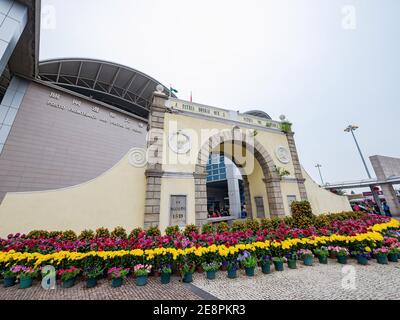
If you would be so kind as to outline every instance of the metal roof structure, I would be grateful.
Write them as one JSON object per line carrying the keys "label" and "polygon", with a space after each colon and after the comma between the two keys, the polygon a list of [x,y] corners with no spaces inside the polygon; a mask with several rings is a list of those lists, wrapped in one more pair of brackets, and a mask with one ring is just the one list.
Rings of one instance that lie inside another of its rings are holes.
{"label": "metal roof structure", "polygon": [[330,189],[344,189],[359,188],[368,187],[376,185],[391,184],[400,184],[400,176],[393,176],[384,180],[374,179],[366,179],[353,181],[349,181],[336,183],[328,183],[323,186],[322,187],[329,190]]}
{"label": "metal roof structure", "polygon": [[[142,117],[147,118],[148,116],[152,95],[158,85],[162,84],[153,78],[137,70],[125,66],[110,62],[92,59],[70,58],[56,59],[39,62],[39,78],[42,80],[114,106]],[[163,86],[165,93],[175,98],[176,96],[170,93],[169,89]]]}
{"label": "metal roof structure", "polygon": [[252,111],[245,112],[245,114],[254,116],[259,117],[265,119],[272,120],[272,119],[266,112],[258,110],[250,110]]}

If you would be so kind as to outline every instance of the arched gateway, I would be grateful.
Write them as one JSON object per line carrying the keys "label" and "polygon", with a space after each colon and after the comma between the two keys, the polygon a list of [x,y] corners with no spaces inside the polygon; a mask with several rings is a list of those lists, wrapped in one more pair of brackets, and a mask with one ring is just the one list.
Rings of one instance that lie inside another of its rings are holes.
{"label": "arched gateway", "polygon": [[[33,108],[31,97],[35,97],[38,120],[43,110],[58,120],[61,127],[66,123],[82,122],[82,126],[92,128],[88,135],[92,134],[97,148],[102,147],[105,155],[115,150],[126,154],[123,158],[108,165],[109,169],[96,177],[84,180],[77,185],[68,185],[56,190],[39,189],[35,191],[7,192],[0,206],[0,235],[35,230],[73,230],[80,233],[83,229],[111,228],[121,226],[129,230],[138,227],[147,228],[157,225],[163,232],[167,226],[194,224],[201,226],[209,222],[229,221],[241,218],[247,210],[247,218],[281,217],[291,215],[290,204],[296,200],[309,200],[315,213],[338,212],[350,209],[347,198],[338,196],[320,188],[301,167],[293,135],[289,122],[272,120],[266,113],[257,111],[242,113],[180,100],[159,91],[155,92],[149,102],[150,106],[147,131],[144,118],[139,123],[116,110],[107,109],[107,105],[94,107],[92,100],[77,99],[70,91],[31,83],[22,105],[19,119]],[[7,144],[12,144],[15,131],[23,128],[16,123]],[[7,146],[1,155],[4,159],[10,156],[12,149]],[[106,158],[99,159],[102,165],[107,165]],[[88,137],[80,136],[83,144]],[[75,150],[71,143],[67,150]],[[81,180],[85,175],[79,174]],[[59,163],[48,163],[53,166]]]}
{"label": "arched gateway", "polygon": [[[238,130],[233,129],[231,130],[225,130],[210,137],[208,141],[204,143],[198,154],[195,173],[196,207],[196,218],[197,224],[203,224],[207,219],[208,209],[205,205],[207,202],[207,193],[203,193],[206,188],[206,175],[207,177],[206,165],[210,155],[215,149],[227,143],[237,146],[240,156],[243,150],[250,153],[262,168],[263,178],[262,178],[265,183],[266,192],[268,199],[269,208],[271,212],[271,216],[284,216],[285,214],[280,183],[281,179],[279,175],[276,171],[276,166],[273,159],[268,152],[255,137],[250,137],[244,133]],[[252,207],[250,195],[250,186],[247,177],[245,166],[241,165],[241,175],[245,178],[245,188],[246,200],[248,204],[247,209],[250,217],[252,217]],[[232,161],[238,165],[234,154],[229,154]]]}

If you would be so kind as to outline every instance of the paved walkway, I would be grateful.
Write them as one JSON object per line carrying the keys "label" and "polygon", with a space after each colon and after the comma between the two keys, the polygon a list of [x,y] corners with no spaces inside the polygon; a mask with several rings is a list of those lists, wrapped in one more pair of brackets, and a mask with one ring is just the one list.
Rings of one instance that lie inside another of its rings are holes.
{"label": "paved walkway", "polygon": [[39,282],[35,282],[31,288],[25,289],[19,289],[17,285],[10,288],[6,288],[0,287],[0,300],[203,300],[216,299],[191,284],[182,284],[179,277],[173,277],[170,284],[165,285],[161,285],[159,278],[150,278],[148,284],[142,288],[135,285],[135,280],[129,276],[123,286],[119,288],[112,288],[110,280],[102,279],[99,283],[97,287],[90,289],[85,288],[85,281],[80,281],[72,288],[64,289],[59,286],[54,290],[44,290],[41,286]]}
{"label": "paved walkway", "polygon": [[126,283],[120,288],[112,288],[110,280],[101,280],[95,289],[86,289],[83,281],[78,283],[74,288],[64,289],[58,286],[56,290],[49,291],[43,290],[38,282],[32,288],[21,290],[17,286],[6,289],[0,286],[0,300],[132,300],[210,300],[214,299],[231,300],[263,300],[274,299],[281,300],[320,299],[325,300],[346,299],[381,299],[386,300],[393,299],[400,300],[400,263],[391,263],[387,265],[379,265],[373,261],[367,266],[358,266],[353,258],[349,264],[344,268],[335,261],[330,259],[328,265],[321,265],[316,261],[314,267],[306,267],[300,264],[297,270],[292,270],[285,268],[284,272],[273,272],[266,276],[258,269],[255,277],[248,279],[241,270],[238,279],[228,279],[225,272],[218,272],[215,280],[207,280],[204,275],[195,273],[193,284],[183,284],[178,277],[174,277],[169,285],[161,285],[158,278],[150,278],[147,286],[141,287],[136,286],[133,278],[128,278]]}
{"label": "paved walkway", "polygon": [[202,277],[196,277],[194,283],[198,287],[223,300],[237,299],[262,300],[274,299],[279,300],[312,300],[316,299],[327,300],[368,300],[372,299],[379,300],[400,300],[400,263],[389,263],[389,265],[380,265],[373,261],[367,266],[358,265],[355,260],[351,259],[345,269],[334,260],[329,260],[329,265],[320,265],[317,261],[313,267],[300,266],[295,270],[291,270],[286,267],[284,272],[273,272],[267,276],[258,271],[254,278],[247,278],[242,270],[238,279],[227,279],[226,274],[220,272],[215,281],[210,281]]}

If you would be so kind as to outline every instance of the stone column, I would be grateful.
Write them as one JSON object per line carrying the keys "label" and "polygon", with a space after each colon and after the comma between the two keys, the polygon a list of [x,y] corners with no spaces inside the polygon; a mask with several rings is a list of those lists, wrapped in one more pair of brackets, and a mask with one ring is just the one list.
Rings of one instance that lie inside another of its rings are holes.
{"label": "stone column", "polygon": [[308,200],[307,192],[305,186],[305,180],[303,176],[301,167],[294,138],[294,133],[292,132],[287,132],[286,134],[288,142],[290,152],[295,172],[294,173],[297,180],[297,182],[300,194],[300,197],[302,201]]}
{"label": "stone column", "polygon": [[280,178],[274,177],[270,177],[263,179],[266,186],[269,206],[270,214],[271,218],[278,217],[283,217],[285,216],[285,212],[284,208],[283,199],[280,186],[281,182]]}
{"label": "stone column", "polygon": [[207,173],[198,173],[203,170],[199,167],[194,174],[195,188],[195,203],[196,221],[196,225],[200,227],[207,223],[208,216],[207,199],[207,188],[206,184],[207,180]]}
{"label": "stone column", "polygon": [[[381,187],[386,200],[387,204],[390,208],[390,210],[393,216],[400,216],[400,203],[393,187],[391,184],[384,184],[379,186]],[[380,213],[384,214],[383,210],[381,210],[382,212]]]}
{"label": "stone column", "polygon": [[240,218],[241,214],[241,202],[240,195],[239,182],[237,176],[235,176],[235,165],[231,164],[226,164],[226,172],[228,188],[229,201],[230,211],[231,216],[235,217]]}
{"label": "stone column", "polygon": [[165,104],[168,99],[166,95],[160,92],[155,92],[153,95],[153,101],[150,109],[149,122],[149,135],[147,144],[148,156],[148,165],[145,173],[147,178],[144,223],[144,228],[147,229],[153,226],[158,226],[160,221],[160,211],[161,189],[161,179],[163,174],[162,167],[163,160],[164,128],[165,114],[167,110]]}

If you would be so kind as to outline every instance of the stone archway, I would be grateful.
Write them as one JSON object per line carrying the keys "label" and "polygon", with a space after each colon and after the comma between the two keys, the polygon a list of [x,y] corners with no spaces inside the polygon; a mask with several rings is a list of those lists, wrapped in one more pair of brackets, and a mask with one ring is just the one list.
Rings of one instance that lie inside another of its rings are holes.
{"label": "stone archway", "polygon": [[[262,168],[271,217],[276,217],[285,215],[279,174],[276,171],[274,161],[266,149],[253,137],[251,137],[238,130],[225,130],[209,138],[199,151],[194,175],[195,181],[195,197],[196,223],[200,226],[206,223],[208,214],[207,209],[207,189],[206,184],[207,178],[206,165],[211,152],[220,145],[225,143],[229,143],[243,147],[248,151],[253,153],[254,157],[258,162]],[[247,196],[250,196],[249,191]]]}

